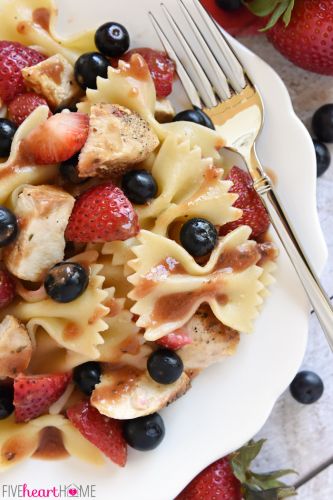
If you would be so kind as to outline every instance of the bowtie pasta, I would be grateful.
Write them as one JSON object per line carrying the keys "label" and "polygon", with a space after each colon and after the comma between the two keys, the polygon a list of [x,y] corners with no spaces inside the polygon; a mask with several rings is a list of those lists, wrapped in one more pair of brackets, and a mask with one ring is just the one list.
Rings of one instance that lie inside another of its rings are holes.
{"label": "bowtie pasta", "polygon": [[[0,244],[1,248],[0,288],[5,286],[9,298],[0,302],[0,470],[4,470],[29,457],[59,458],[71,455],[98,465],[104,463],[105,455],[120,465],[126,462],[126,446],[121,428],[139,422],[160,410],[188,391],[193,378],[210,365],[236,353],[242,335],[251,332],[273,279],[277,254],[274,244],[264,234],[253,240],[251,226],[236,223],[244,216],[222,155],[224,140],[215,129],[189,121],[173,121],[172,101],[159,98],[160,87],[141,54],[126,55],[112,66],[104,56],[99,55],[108,67],[97,76],[95,88],[85,88],[78,76],[80,58],[95,51],[94,30],[64,39],[55,32],[56,10],[52,0],[0,0],[1,23],[0,30],[0,65],[9,52],[28,47],[44,56],[37,65],[22,64],[15,76],[25,85],[24,89],[45,99],[19,122],[9,150],[0,163]],[[17,116],[0,80],[1,123],[11,127]],[[117,456],[108,447],[109,435],[118,436]],[[110,208],[98,219],[101,207],[108,203]],[[184,227],[190,228],[190,241],[184,237]],[[203,252],[201,245],[211,245],[209,251]],[[71,156],[80,153],[74,166]],[[226,234],[220,228],[232,227]],[[171,358],[174,368],[166,366]],[[74,103],[78,111],[70,111]],[[76,95],[75,103],[68,97]]]}

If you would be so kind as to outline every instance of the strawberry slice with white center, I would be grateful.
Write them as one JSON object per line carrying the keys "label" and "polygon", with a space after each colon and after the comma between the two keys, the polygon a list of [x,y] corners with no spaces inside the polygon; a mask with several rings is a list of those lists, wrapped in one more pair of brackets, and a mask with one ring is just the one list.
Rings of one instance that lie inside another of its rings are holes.
{"label": "strawberry slice with white center", "polygon": [[67,387],[71,379],[71,373],[63,373],[59,374],[37,375],[19,375],[14,381],[14,395],[15,417],[17,422],[26,422],[48,412],[49,407],[59,399]]}
{"label": "strawberry slice with white center", "polygon": [[192,339],[190,338],[188,333],[185,328],[181,328],[167,335],[160,338],[157,343],[168,349],[177,350],[183,347],[192,343]]}
{"label": "strawberry slice with white center", "polygon": [[127,460],[127,445],[123,435],[122,426],[121,421],[109,418],[99,413],[97,409],[91,406],[88,401],[81,401],[67,410],[67,416],[72,423],[86,439],[92,443],[117,465],[124,467]]}
{"label": "strawberry slice with white center", "polygon": [[87,139],[89,131],[89,118],[87,114],[76,112],[64,112],[52,116],[33,130],[21,143],[21,152],[28,161],[40,165],[46,165],[60,163],[67,160],[80,151],[85,143]]}

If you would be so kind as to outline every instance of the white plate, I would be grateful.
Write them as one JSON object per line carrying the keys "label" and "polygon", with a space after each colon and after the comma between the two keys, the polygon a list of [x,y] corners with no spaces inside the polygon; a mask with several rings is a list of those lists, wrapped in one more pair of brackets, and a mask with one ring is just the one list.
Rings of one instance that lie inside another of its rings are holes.
{"label": "white plate", "polygon": [[[236,355],[209,369],[196,380],[188,394],[162,412],[166,427],[166,437],[159,449],[149,453],[141,453],[130,450],[127,466],[123,471],[110,463],[99,469],[73,459],[58,462],[28,461],[2,476],[2,483],[13,484],[26,482],[30,488],[52,487],[58,485],[96,485],[96,498],[103,500],[171,500],[197,473],[214,460],[241,446],[262,427],[279,395],[285,390],[300,366],[305,350],[307,338],[309,306],[295,274],[283,252],[278,263],[277,281],[257,323],[255,333],[250,336],[243,335]],[[282,82],[272,69],[255,55],[233,40],[235,49],[245,63],[262,92],[266,107],[266,124],[259,143],[259,152],[263,163],[275,171],[278,178],[278,191],[298,231],[315,268],[320,273],[326,259],[326,249],[316,213],[316,182],[314,150],[308,133],[293,111],[287,91]],[[130,31],[135,46],[160,46],[145,15],[149,8],[156,8],[157,0],[70,0],[58,0],[61,27],[66,31],[75,31],[84,27],[94,27],[108,20],[116,20],[124,23]]]}

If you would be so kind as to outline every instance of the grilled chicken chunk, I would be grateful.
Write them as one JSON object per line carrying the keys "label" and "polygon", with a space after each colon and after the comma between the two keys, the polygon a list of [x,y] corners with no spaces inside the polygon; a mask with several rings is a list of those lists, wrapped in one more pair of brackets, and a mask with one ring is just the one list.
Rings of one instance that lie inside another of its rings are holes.
{"label": "grilled chicken chunk", "polygon": [[46,271],[64,258],[65,241],[64,234],[75,201],[73,197],[58,187],[43,185],[38,186],[26,186],[18,197],[15,213],[19,220],[20,230],[17,240],[4,251],[4,261],[9,271],[18,278],[35,282],[42,280]]}
{"label": "grilled chicken chunk", "polygon": [[100,383],[95,389],[92,395],[91,404],[97,408],[101,413],[109,417],[117,419],[131,419],[151,414],[161,409],[174,401],[184,394],[190,388],[190,378],[184,373],[175,383],[168,385],[162,385],[155,382],[146,371],[142,371],[138,370],[133,367],[128,367],[115,370],[103,375]]}
{"label": "grilled chicken chunk", "polygon": [[24,325],[19,322],[14,316],[7,315],[0,324],[0,377],[14,377],[19,373],[24,371],[28,367],[32,353],[32,347],[30,338]]}
{"label": "grilled chicken chunk", "polygon": [[158,138],[148,123],[137,114],[124,107],[110,104],[97,104],[91,108],[90,125],[90,130],[87,142],[83,148],[80,156],[78,168],[80,177],[89,177],[117,175],[130,166],[144,161],[149,155],[159,144]]}
{"label": "grilled chicken chunk", "polygon": [[80,89],[76,82],[74,74],[74,68],[61,54],[57,54],[33,66],[21,70],[26,86],[38,94],[42,95],[47,101],[51,108],[55,108],[61,106],[65,106],[74,100],[80,93]]}
{"label": "grilled chicken chunk", "polygon": [[182,358],[185,369],[189,372],[193,372],[200,371],[209,366],[219,361],[226,356],[233,355],[238,345],[240,336],[238,332],[222,324],[213,314],[209,306],[204,305],[200,307],[193,317],[185,327],[189,336],[192,340],[192,343],[185,346],[176,352]]}

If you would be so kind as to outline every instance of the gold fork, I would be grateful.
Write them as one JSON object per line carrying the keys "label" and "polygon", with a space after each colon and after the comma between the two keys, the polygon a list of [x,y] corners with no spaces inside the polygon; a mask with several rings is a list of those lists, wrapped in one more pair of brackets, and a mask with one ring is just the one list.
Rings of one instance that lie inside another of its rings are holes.
{"label": "gold fork", "polygon": [[256,141],[262,129],[264,118],[264,107],[260,93],[231,47],[220,29],[198,0],[176,0],[172,3],[178,8],[177,16],[165,4],[161,3],[161,18],[149,12],[150,19],[168,55],[176,62],[178,75],[193,106],[204,110],[211,118],[226,142],[226,147],[241,155],[253,180],[255,188],[268,212],[273,226],[294,267],[314,309],[331,348],[333,351],[333,307],[306,255],[287,215],[283,208],[269,177],[264,171],[256,152]]}

